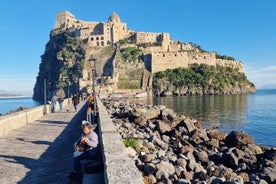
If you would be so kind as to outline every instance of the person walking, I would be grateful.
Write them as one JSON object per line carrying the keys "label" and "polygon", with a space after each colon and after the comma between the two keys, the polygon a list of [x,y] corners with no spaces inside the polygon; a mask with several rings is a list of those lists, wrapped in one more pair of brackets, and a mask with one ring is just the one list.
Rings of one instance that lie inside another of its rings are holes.
{"label": "person walking", "polygon": [[79,103],[79,99],[77,95],[75,93],[72,98],[72,100],[74,107],[76,113],[77,111],[77,106]]}
{"label": "person walking", "polygon": [[58,103],[59,101],[60,112],[63,112],[63,103],[64,99],[63,98],[59,98]]}
{"label": "person walking", "polygon": [[54,113],[55,113],[56,104],[56,100],[57,100],[56,96],[54,95],[51,100],[51,112]]}

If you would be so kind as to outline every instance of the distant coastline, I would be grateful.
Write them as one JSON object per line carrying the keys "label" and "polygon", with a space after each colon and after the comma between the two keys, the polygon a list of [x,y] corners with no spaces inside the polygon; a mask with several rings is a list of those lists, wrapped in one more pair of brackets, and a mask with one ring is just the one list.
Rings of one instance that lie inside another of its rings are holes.
{"label": "distant coastline", "polygon": [[24,98],[28,96],[24,96],[20,94],[14,94],[6,93],[4,94],[0,94],[0,98]]}

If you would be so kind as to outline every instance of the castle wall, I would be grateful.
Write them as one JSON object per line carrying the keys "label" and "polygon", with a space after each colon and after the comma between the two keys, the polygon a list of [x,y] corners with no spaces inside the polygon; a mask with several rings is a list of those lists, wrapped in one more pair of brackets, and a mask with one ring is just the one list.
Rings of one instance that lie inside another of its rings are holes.
{"label": "castle wall", "polygon": [[190,65],[193,64],[205,64],[213,66],[217,65],[216,64],[216,62],[215,53],[211,53],[203,52],[204,53],[198,52],[188,52],[189,60],[188,64]]}
{"label": "castle wall", "polygon": [[239,62],[230,60],[217,59],[216,62],[217,65],[224,67],[229,67],[237,69],[239,72],[244,73],[244,67],[243,62]]}
{"label": "castle wall", "polygon": [[188,67],[188,62],[189,58],[186,52],[160,52],[158,53],[151,53],[151,73],[155,73],[160,71],[164,71],[168,69],[175,69],[180,67],[184,67],[184,68]]}

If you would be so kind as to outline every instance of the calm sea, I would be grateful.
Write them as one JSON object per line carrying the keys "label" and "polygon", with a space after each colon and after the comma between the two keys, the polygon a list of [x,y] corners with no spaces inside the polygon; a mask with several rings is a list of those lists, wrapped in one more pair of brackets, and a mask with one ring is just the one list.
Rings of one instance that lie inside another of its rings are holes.
{"label": "calm sea", "polygon": [[40,104],[40,103],[33,100],[32,99],[31,97],[25,97],[21,98],[0,98],[0,114],[4,114],[10,111],[11,110],[15,110],[19,108],[20,107],[25,107],[29,108],[37,106],[41,105]]}
{"label": "calm sea", "polygon": [[234,130],[242,131],[246,131],[254,137],[255,143],[270,146],[276,146],[276,90],[257,90],[256,94],[242,95],[211,96],[205,96],[201,97],[197,96],[189,97],[154,97],[152,100],[154,105],[164,105],[175,110],[178,114],[182,114],[199,120],[205,128],[217,127],[222,132],[228,133]]}

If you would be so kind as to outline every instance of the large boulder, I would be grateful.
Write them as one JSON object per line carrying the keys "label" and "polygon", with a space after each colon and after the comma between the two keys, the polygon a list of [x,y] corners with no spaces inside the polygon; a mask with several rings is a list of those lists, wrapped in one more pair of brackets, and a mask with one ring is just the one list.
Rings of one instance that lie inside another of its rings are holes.
{"label": "large boulder", "polygon": [[241,146],[250,144],[254,144],[254,141],[252,136],[248,134],[243,131],[239,132],[241,131],[233,131],[229,134],[228,134],[225,140],[226,145],[230,147]]}

